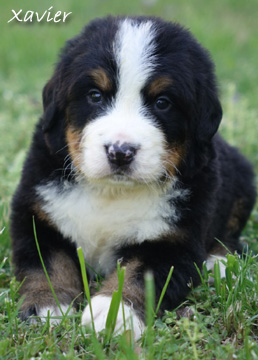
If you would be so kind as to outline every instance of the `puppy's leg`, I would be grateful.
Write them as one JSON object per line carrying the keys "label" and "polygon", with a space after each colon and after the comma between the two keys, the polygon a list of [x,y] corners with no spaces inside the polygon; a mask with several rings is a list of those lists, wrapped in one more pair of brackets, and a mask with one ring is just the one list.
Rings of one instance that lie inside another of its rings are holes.
{"label": "puppy's leg", "polygon": [[[21,186],[14,198],[12,206],[11,223],[10,227],[12,240],[12,259],[14,264],[16,279],[22,283],[20,290],[20,295],[24,297],[20,312],[20,318],[24,320],[32,315],[44,317],[49,313],[53,316],[58,316],[67,311],[70,304],[76,299],[73,305],[75,308],[80,299],[78,297],[83,291],[79,266],[75,245],[65,238],[59,233],[46,214],[42,211],[38,202],[29,205],[25,202],[29,199],[33,200],[33,194],[23,192],[23,186]],[[36,234],[42,257],[52,285],[58,300],[61,306],[61,310],[57,307],[56,301],[52,293],[41,263],[35,239]],[[34,235],[33,217],[36,231]]]}
{"label": "puppy's leg", "polygon": [[[121,250],[119,254],[123,257],[126,268],[126,273],[123,291],[123,301],[125,305],[126,323],[126,329],[130,328],[133,330],[135,339],[139,338],[144,329],[145,317],[144,318],[145,305],[144,274],[148,271],[152,271],[154,279],[156,294],[156,306],[171,267],[174,266],[173,276],[169,284],[158,315],[161,315],[165,309],[172,309],[179,305],[188,293],[192,285],[196,285],[201,281],[195,267],[196,263],[200,268],[205,257],[201,250],[197,245],[193,251],[190,247],[189,251],[183,245],[177,244],[174,245],[168,241],[146,242],[140,245],[129,246]],[[107,280],[99,293],[92,298],[93,319],[95,324],[95,329],[98,332],[104,329],[112,294],[118,287],[116,272],[114,272]],[[87,306],[82,317],[82,325],[91,325],[89,306]],[[124,330],[122,309],[120,309],[115,330],[122,332]]]}
{"label": "puppy's leg", "polygon": [[[223,256],[215,254],[210,254],[207,260],[206,259],[206,264],[207,270],[211,270],[213,273],[215,263],[218,263],[220,271],[220,274],[221,278],[225,278],[226,276],[226,268],[225,264],[227,261],[227,260],[226,256]],[[212,284],[214,283],[214,279],[213,277],[209,277],[209,283]]]}
{"label": "puppy's leg", "polygon": [[[139,339],[143,332],[145,327],[144,322],[144,291],[143,284],[139,285],[138,281],[136,280],[139,266],[140,265],[139,261],[130,261],[126,266],[125,279],[123,289],[123,305],[120,303],[115,329],[115,333],[121,333],[125,330],[131,329],[133,332],[135,340]],[[118,287],[117,273],[114,271],[105,282],[103,287],[100,292],[91,299],[95,330],[99,332],[104,329],[113,293]],[[82,325],[91,325],[91,317],[89,305],[88,305],[82,315]]]}
{"label": "puppy's leg", "polygon": [[75,301],[69,313],[71,313],[76,305],[81,300],[82,286],[81,279],[79,271],[73,260],[68,255],[61,251],[52,255],[48,269],[50,280],[60,305],[60,309],[53,295],[45,274],[42,268],[29,268],[18,275],[20,279],[24,279],[20,290],[20,294],[25,297],[20,310],[20,317],[24,320],[32,315],[39,316],[44,321],[49,314],[52,317],[51,322],[58,322],[58,319],[53,319],[67,312],[70,305]]}

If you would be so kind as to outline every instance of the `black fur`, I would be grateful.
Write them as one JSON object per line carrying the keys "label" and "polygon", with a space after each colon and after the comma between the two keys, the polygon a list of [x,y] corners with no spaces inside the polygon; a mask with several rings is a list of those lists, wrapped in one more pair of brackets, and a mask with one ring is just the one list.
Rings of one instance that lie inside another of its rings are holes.
{"label": "black fur", "polygon": [[[185,144],[184,157],[180,164],[178,177],[181,188],[189,189],[189,198],[177,202],[177,208],[181,215],[173,241],[169,238],[158,239],[116,249],[116,259],[122,258],[125,265],[136,259],[139,263],[131,286],[143,287],[143,273],[149,269],[154,273],[156,289],[156,298],[158,299],[171,266],[174,266],[173,279],[169,285],[161,310],[175,308],[185,297],[189,291],[189,280],[195,287],[200,281],[195,265],[201,267],[203,262],[218,246],[217,239],[224,243],[228,250],[241,252],[239,236],[249,216],[255,201],[252,167],[243,157],[216,134],[222,115],[221,107],[218,98],[213,64],[207,51],[201,47],[188,31],[184,30],[181,26],[164,22],[158,19],[152,18],[157,28],[157,46],[156,54],[159,65],[153,76],[153,80],[158,76],[171,76],[173,82],[166,95],[173,101],[173,107],[163,114],[153,113],[158,124],[162,129],[169,144]],[[73,123],[79,130],[85,126],[86,119],[90,120],[105,112],[105,106],[96,109],[85,101],[85,93],[94,86],[91,79],[87,76],[85,70],[98,67],[104,68],[112,81],[112,85],[106,96],[108,101],[116,93],[118,70],[112,55],[112,44],[118,25],[118,18],[109,18],[93,21],[79,36],[69,41],[62,52],[53,77],[44,88],[43,95],[44,114],[36,127],[31,146],[23,170],[21,180],[12,202],[11,231],[15,269],[18,280],[22,280],[28,273],[42,271],[34,239],[32,220],[34,216],[41,251],[47,268],[51,276],[55,276],[51,262],[55,254],[61,251],[71,258],[78,268],[75,244],[63,236],[53,224],[40,216],[34,207],[39,205],[35,189],[38,184],[46,183],[51,179],[61,183],[65,180],[73,183],[72,169],[68,168],[64,169],[64,162],[68,152],[66,145],[65,132],[68,125]],[[30,304],[26,303],[22,308],[23,314],[35,313],[35,306],[41,300],[36,298]],[[148,94],[147,87],[141,91],[147,108],[149,108],[153,100]],[[135,310],[143,317],[143,302]],[[233,227],[229,224],[233,217],[235,222]],[[145,18],[138,17],[136,21],[145,21]]]}

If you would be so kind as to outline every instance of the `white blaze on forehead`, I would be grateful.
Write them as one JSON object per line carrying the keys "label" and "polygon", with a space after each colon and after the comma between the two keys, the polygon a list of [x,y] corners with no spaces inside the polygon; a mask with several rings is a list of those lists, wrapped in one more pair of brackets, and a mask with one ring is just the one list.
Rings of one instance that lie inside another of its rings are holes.
{"label": "white blaze on forehead", "polygon": [[119,72],[117,101],[119,101],[127,99],[130,106],[132,105],[132,99],[140,104],[140,99],[139,94],[154,69],[155,55],[154,57],[155,45],[154,39],[155,37],[155,30],[152,22],[150,21],[139,23],[130,19],[127,19],[122,22],[117,34],[114,45],[114,50]]}

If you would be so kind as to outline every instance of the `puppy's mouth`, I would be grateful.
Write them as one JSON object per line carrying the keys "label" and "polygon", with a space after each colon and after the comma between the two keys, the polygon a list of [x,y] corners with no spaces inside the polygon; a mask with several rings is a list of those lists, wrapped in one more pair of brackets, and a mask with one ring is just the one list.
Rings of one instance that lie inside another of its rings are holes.
{"label": "puppy's mouth", "polygon": [[115,170],[109,175],[104,178],[110,182],[110,183],[117,184],[131,185],[136,182],[127,172],[120,169],[119,170]]}

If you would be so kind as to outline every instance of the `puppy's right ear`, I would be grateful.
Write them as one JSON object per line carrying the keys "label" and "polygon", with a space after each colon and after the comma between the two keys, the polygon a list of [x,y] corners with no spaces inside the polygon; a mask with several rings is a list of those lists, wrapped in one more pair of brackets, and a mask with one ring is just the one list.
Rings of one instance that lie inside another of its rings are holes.
{"label": "puppy's right ear", "polygon": [[44,111],[42,119],[42,128],[44,133],[48,132],[54,126],[55,120],[58,116],[57,101],[56,96],[57,98],[57,79],[55,75],[54,75],[45,86],[43,90],[43,109]]}

